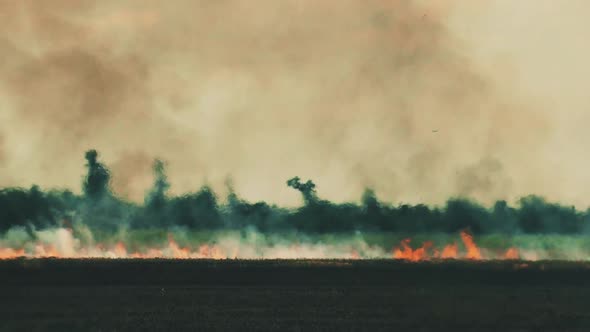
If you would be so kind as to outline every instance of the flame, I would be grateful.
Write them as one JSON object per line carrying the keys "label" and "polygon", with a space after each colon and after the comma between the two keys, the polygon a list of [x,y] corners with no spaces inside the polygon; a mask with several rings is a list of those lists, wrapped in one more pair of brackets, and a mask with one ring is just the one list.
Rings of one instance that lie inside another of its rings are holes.
{"label": "flame", "polygon": [[60,254],[56,248],[52,245],[37,244],[35,247],[35,257],[41,257],[46,258],[50,257],[63,258],[64,256]]}
{"label": "flame", "polygon": [[521,257],[517,248],[511,247],[513,248],[509,248],[504,255],[504,259],[513,260],[517,260]]}
{"label": "flame", "polygon": [[473,236],[464,231],[461,231],[460,235],[463,242],[466,248],[467,252],[466,257],[464,258],[477,260],[482,259],[481,253],[479,249],[473,240]]}
{"label": "flame", "polygon": [[[129,248],[125,242],[121,241],[111,244],[93,244],[81,245],[79,240],[75,238],[72,229],[62,229],[55,230],[56,243],[49,243],[45,240],[27,244],[22,248],[0,247],[0,259],[13,259],[19,257],[87,258],[139,258],[143,259],[162,258],[185,259],[215,259],[240,258],[338,258],[359,259],[369,256],[374,252],[376,257],[383,257],[383,251],[375,250],[370,247],[355,247],[351,246],[342,248],[322,245],[307,245],[296,242],[286,246],[259,248],[255,246],[247,246],[231,244],[202,243],[193,245],[180,245],[170,233],[167,243],[146,248]],[[459,234],[463,245],[460,250],[459,245],[455,242],[446,245],[440,250],[430,241],[424,241],[420,247],[415,248],[411,246],[412,239],[406,238],[401,241],[399,246],[393,248],[392,255],[393,259],[400,259],[415,262],[436,259],[468,259],[472,260],[489,259],[498,259],[517,260],[522,257],[528,259],[535,259],[534,253],[526,252],[521,253],[519,249],[513,247],[501,252],[489,250],[485,251],[486,258],[476,244],[471,234],[463,231]]]}
{"label": "flame", "polygon": [[227,257],[221,249],[214,245],[203,244],[195,251],[188,247],[181,247],[175,240],[172,235],[169,235],[167,247],[161,248],[149,248],[142,252],[133,252],[128,254],[123,243],[120,242],[115,245],[114,251],[117,257],[126,258],[142,258],[146,259],[151,258],[162,258],[185,259],[205,258],[212,259],[224,259]]}
{"label": "flame", "polygon": [[226,258],[226,256],[217,246],[204,244],[199,247],[198,258],[222,259]]}
{"label": "flame", "polygon": [[113,251],[117,258],[118,257],[127,257],[127,250],[123,242],[118,242],[115,246]]}
{"label": "flame", "polygon": [[5,259],[11,259],[25,256],[25,252],[24,249],[1,248],[0,248],[0,260]]}
{"label": "flame", "polygon": [[420,247],[414,250],[410,246],[411,239],[404,239],[401,243],[401,248],[394,248],[393,257],[396,259],[402,259],[406,260],[415,261],[425,260],[429,259],[428,255],[427,250],[433,246],[432,242],[426,242]]}
{"label": "flame", "polygon": [[[393,258],[414,261],[428,260],[432,258],[449,259],[459,259],[459,254],[458,245],[454,243],[445,246],[441,252],[433,247],[433,243],[429,241],[425,242],[421,247],[414,249],[410,246],[411,239],[408,238],[401,241],[400,247],[395,247],[393,251]],[[466,253],[462,258],[466,259],[475,260],[483,259],[480,249],[475,243],[472,236],[464,230],[460,234],[461,239],[465,247]],[[510,248],[508,254],[512,257],[516,256],[518,259],[518,252],[516,249],[510,250]],[[515,259],[513,258],[504,257],[507,259]]]}
{"label": "flame", "polygon": [[182,259],[190,258],[191,254],[189,249],[187,248],[180,248],[171,235],[168,236],[169,248],[171,249],[173,258]]}
{"label": "flame", "polygon": [[[192,258],[223,259],[228,258],[225,253],[219,246],[215,245],[203,244],[194,250],[189,247],[182,247],[175,240],[172,235],[168,235],[168,243],[162,247],[153,247],[138,251],[129,251],[124,242],[120,241],[110,246],[101,243],[91,246],[80,247],[78,240],[74,238],[73,233],[71,229],[60,229],[55,232],[59,237],[59,242],[56,244],[50,244],[42,242],[38,242],[33,244],[28,251],[23,248],[18,249],[0,246],[0,259],[13,259],[19,257],[27,257],[46,258],[50,257],[61,258],[96,258],[100,257],[111,258],[163,258],[186,259]],[[234,257],[238,257],[238,252],[236,248],[234,252]]]}
{"label": "flame", "polygon": [[458,247],[456,243],[454,243],[448,245],[444,247],[442,252],[440,256],[440,258],[445,259],[457,259],[458,257]]}

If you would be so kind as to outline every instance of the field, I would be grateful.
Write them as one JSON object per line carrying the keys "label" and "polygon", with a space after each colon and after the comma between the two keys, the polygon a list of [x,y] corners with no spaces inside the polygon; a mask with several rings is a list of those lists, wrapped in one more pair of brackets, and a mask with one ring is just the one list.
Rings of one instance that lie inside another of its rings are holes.
{"label": "field", "polygon": [[459,331],[590,331],[590,264],[569,262],[526,262],[504,261],[480,262],[434,262],[412,263],[389,260],[280,260],[258,261],[226,260],[107,260],[16,259],[0,262],[0,331],[132,331],[259,330],[304,331],[333,330]]}

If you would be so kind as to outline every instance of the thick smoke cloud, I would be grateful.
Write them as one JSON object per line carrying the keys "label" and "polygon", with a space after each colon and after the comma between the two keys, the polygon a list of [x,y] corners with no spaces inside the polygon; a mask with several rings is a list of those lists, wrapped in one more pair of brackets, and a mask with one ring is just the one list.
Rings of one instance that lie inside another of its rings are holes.
{"label": "thick smoke cloud", "polygon": [[5,161],[5,154],[4,137],[1,132],[0,135],[0,167],[2,167],[2,165]]}
{"label": "thick smoke cloud", "polygon": [[[499,198],[511,200],[531,192],[561,199],[569,186],[544,186],[546,168],[536,171],[522,165],[546,163],[545,146],[554,131],[552,115],[537,110],[536,103],[518,94],[511,80],[500,80],[480,66],[481,57],[461,36],[457,21],[469,27],[478,20],[462,14],[467,7],[486,7],[451,1],[444,5],[417,1],[347,1],[329,2],[263,0],[254,6],[248,1],[178,1],[171,5],[158,1],[46,1],[0,1],[0,103],[8,124],[4,131],[5,172],[11,177],[1,184],[79,189],[79,180],[69,176],[79,171],[79,155],[94,146],[112,163],[114,191],[139,203],[150,186],[150,168],[143,163],[134,170],[134,161],[159,157],[169,162],[169,180],[173,195],[191,191],[206,183],[216,192],[223,192],[225,179],[231,174],[237,192],[249,199],[294,206],[298,194],[283,183],[294,175],[313,179],[326,198],[337,201],[353,201],[368,185],[387,200],[443,204],[448,197],[460,194],[490,203]],[[547,193],[547,188],[560,188],[561,192]]]}
{"label": "thick smoke cloud", "polygon": [[120,196],[138,202],[142,201],[148,188],[143,185],[152,181],[152,175],[150,166],[154,158],[145,152],[139,151],[129,151],[121,153],[117,158],[116,162],[109,164],[112,174],[112,190]]}

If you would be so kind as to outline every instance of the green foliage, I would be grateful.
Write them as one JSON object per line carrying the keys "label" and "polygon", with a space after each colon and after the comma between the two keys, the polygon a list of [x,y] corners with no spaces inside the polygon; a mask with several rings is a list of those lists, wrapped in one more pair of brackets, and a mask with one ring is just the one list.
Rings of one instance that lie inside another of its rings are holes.
{"label": "green foliage", "polygon": [[529,196],[521,198],[514,207],[503,201],[499,201],[489,208],[464,198],[452,198],[442,207],[432,207],[422,204],[413,205],[403,204],[398,206],[380,201],[370,188],[364,192],[359,203],[336,203],[321,199],[317,196],[316,185],[310,180],[303,183],[299,177],[288,179],[287,185],[301,192],[304,204],[296,209],[285,209],[263,202],[250,203],[238,196],[231,187],[226,204],[220,205],[217,197],[211,188],[204,186],[198,191],[179,196],[168,196],[169,184],[164,163],[157,159],[153,166],[155,180],[142,205],[127,202],[113,195],[109,188],[110,173],[107,167],[98,160],[98,152],[90,150],[85,154],[87,171],[83,184],[83,195],[77,195],[69,191],[50,190],[45,192],[35,185],[29,189],[17,188],[5,188],[0,190],[0,231],[4,232],[14,226],[39,229],[66,224],[73,221],[84,223],[92,230],[113,234],[124,226],[137,230],[163,230],[175,227],[201,231],[239,231],[250,229],[264,233],[337,234],[358,232],[411,234],[428,233],[455,233],[460,230],[467,229],[476,234],[583,234],[589,227],[590,211],[578,211],[573,207],[547,202],[541,197]]}

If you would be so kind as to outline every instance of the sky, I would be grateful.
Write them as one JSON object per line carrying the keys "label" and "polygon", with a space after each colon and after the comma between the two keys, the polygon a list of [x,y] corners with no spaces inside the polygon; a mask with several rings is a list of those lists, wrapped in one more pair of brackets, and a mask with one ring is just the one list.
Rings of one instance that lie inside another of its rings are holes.
{"label": "sky", "polygon": [[383,201],[440,204],[450,197],[465,196],[487,203],[500,198],[512,201],[524,195],[537,194],[553,200],[586,208],[590,197],[590,161],[586,156],[590,103],[586,87],[590,71],[590,23],[585,18],[590,2],[579,0],[560,2],[549,0],[432,1],[358,0],[257,0],[140,1],[0,0],[0,186],[29,186],[36,183],[44,188],[66,188],[79,192],[84,172],[84,151],[95,148],[113,173],[112,188],[118,195],[139,202],[152,184],[151,163],[155,157],[166,161],[173,194],[194,191],[206,183],[223,196],[230,181],[243,198],[287,205],[301,204],[300,194],[284,184],[293,175],[316,182],[319,197],[337,201],[358,201],[365,187],[371,187]]}

